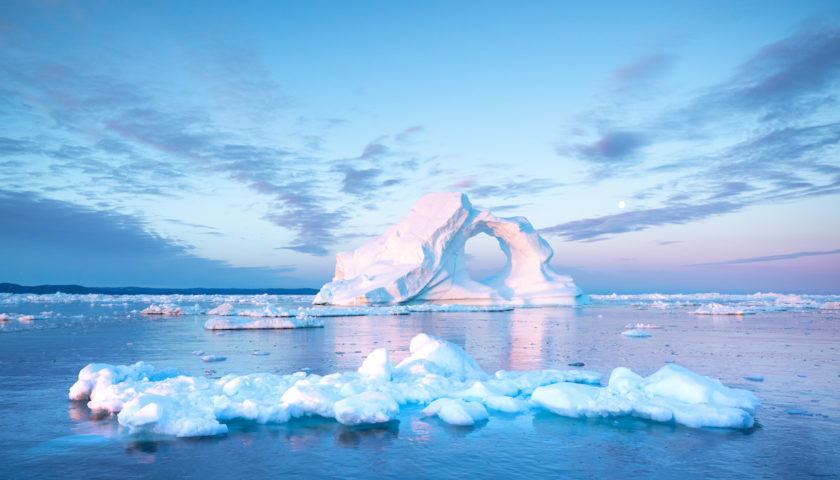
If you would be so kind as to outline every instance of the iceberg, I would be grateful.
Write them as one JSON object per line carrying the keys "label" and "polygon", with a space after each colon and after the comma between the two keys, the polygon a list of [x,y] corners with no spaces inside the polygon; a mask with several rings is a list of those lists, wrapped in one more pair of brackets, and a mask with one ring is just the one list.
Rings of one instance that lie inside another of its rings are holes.
{"label": "iceberg", "polygon": [[[474,209],[465,194],[456,192],[431,194],[421,197],[403,218],[383,234],[369,241],[354,251],[337,253],[334,279],[321,288],[313,303],[329,305],[368,305],[431,301],[446,302],[491,303],[518,305],[572,305],[583,302],[585,298],[569,276],[561,275],[548,264],[554,252],[525,217],[498,218],[490,212]],[[495,237],[507,259],[505,267],[499,274],[478,282],[470,278],[466,270],[464,248],[468,239],[482,233]]]}
{"label": "iceberg", "polygon": [[374,349],[357,370],[321,375],[302,372],[283,375],[260,373],[245,375],[230,374],[218,379],[189,376],[171,368],[158,371],[143,362],[127,365],[90,364],[79,371],[78,380],[69,390],[70,400],[85,401],[92,410],[115,413],[117,421],[133,435],[170,435],[180,437],[219,435],[228,432],[227,421],[242,420],[263,423],[284,423],[296,418],[311,416],[333,419],[344,425],[380,424],[397,421],[403,407],[422,407],[422,414],[451,425],[468,426],[491,420],[490,411],[518,414],[540,409],[569,417],[629,416],[696,427],[752,428],[754,411],[761,404],[751,391],[724,386],[719,380],[708,378],[671,364],[645,378],[622,366],[614,369],[607,386],[601,386],[601,374],[579,370],[500,371],[488,375],[461,347],[431,335],[419,334],[410,341],[410,356],[395,365],[391,363],[388,349]]}

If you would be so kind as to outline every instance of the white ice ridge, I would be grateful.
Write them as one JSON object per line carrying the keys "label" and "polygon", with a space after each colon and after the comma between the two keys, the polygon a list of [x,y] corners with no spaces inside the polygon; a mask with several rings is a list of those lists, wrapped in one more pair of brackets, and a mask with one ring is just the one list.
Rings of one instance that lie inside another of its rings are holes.
{"label": "white ice ridge", "polygon": [[420,333],[410,342],[410,356],[397,363],[391,363],[388,350],[380,348],[372,352],[357,371],[319,375],[300,372],[287,375],[260,373],[240,376],[228,375],[216,380],[185,375],[171,368],[158,372],[143,362],[130,365],[89,364],[79,372],[78,380],[69,391],[70,400],[87,401],[90,409],[117,413],[117,421],[132,433],[183,436],[217,435],[227,432],[226,421],[243,420],[265,423],[282,423],[301,416],[321,416],[348,425],[384,423],[397,419],[401,409],[409,405],[424,406],[423,414],[454,425],[469,425],[490,419],[488,412],[522,413],[537,408],[572,417],[613,416],[633,416],[660,422],[675,422],[694,427],[717,427],[750,428],[759,402],[752,392],[723,386],[720,381],[701,376],[681,367],[668,365],[645,379],[623,367],[614,370],[606,387],[600,387],[600,373],[580,370],[499,371],[492,375],[486,374],[463,349],[444,340]]}
{"label": "white ice ridge", "polygon": [[[354,251],[337,253],[334,279],[323,286],[314,300],[314,304],[350,305],[391,304],[415,301],[452,301],[513,304],[518,305],[572,305],[584,298],[570,277],[557,273],[549,264],[554,251],[524,217],[499,218],[488,211],[475,210],[463,193],[436,193],[421,197],[402,219],[380,236],[372,239]],[[466,271],[464,250],[467,239],[482,233],[495,237],[508,260],[501,273],[480,282],[472,280]]]}

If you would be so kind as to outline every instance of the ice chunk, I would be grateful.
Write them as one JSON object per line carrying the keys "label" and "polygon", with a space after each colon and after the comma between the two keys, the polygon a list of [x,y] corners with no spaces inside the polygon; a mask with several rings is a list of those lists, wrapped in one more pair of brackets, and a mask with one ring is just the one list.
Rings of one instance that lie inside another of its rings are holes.
{"label": "ice chunk", "polygon": [[639,330],[648,329],[661,329],[664,327],[650,324],[639,323],[636,323],[634,324],[629,324],[624,327],[627,329],[635,329]]}
{"label": "ice chunk", "polygon": [[216,418],[211,404],[204,402],[197,405],[193,404],[186,408],[178,403],[178,398],[153,394],[141,394],[125,404],[123,408],[118,415],[118,420],[120,424],[129,428],[131,433],[150,433],[183,437],[208,436],[226,433],[228,429],[226,425],[220,423]]}
{"label": "ice chunk", "polygon": [[649,377],[643,378],[625,368],[615,368],[607,387],[602,388],[576,384],[560,383],[537,388],[531,398],[532,403],[560,415],[573,417],[612,416],[628,415],[663,422],[672,421],[692,427],[718,427],[747,428],[752,427],[754,411],[760,404],[752,392],[723,386],[720,381],[701,376],[675,365],[667,365]]}
{"label": "ice chunk", "polygon": [[180,307],[172,304],[151,304],[150,306],[142,310],[140,314],[147,315],[169,315],[174,316],[181,315],[182,312]]}
{"label": "ice chunk", "polygon": [[280,317],[289,317],[293,315],[290,312],[284,309],[277,307],[272,304],[266,304],[259,309],[245,310],[237,313],[239,316],[250,317],[265,317],[269,318]]}
{"label": "ice chunk", "polygon": [[88,405],[92,410],[107,410],[113,412],[121,410],[123,403],[123,398],[119,390],[113,387],[118,384],[130,381],[136,381],[148,377],[154,370],[153,366],[138,362],[132,365],[113,366],[106,364],[88,364],[78,373],[78,379],[69,390],[69,399],[78,401],[89,400]]}
{"label": "ice chunk", "polygon": [[291,407],[293,416],[298,417],[305,415],[319,415],[323,417],[335,417],[334,404],[341,399],[336,388],[332,386],[318,384],[314,385],[309,385],[299,382],[284,392],[280,400],[286,403]]}
{"label": "ice chunk", "polygon": [[[524,217],[498,218],[490,212],[475,210],[463,193],[440,193],[423,196],[401,220],[382,235],[371,240],[352,252],[342,252],[337,255],[334,279],[322,287],[315,299],[314,304],[355,305],[404,303],[411,301],[458,301],[491,303],[573,305],[583,296],[570,277],[557,273],[549,263],[553,255],[553,250]],[[507,258],[507,263],[500,274],[480,282],[473,281],[466,272],[464,248],[468,239],[482,232],[495,237]]]}
{"label": "ice chunk", "polygon": [[462,381],[467,378],[483,378],[487,375],[466,352],[459,346],[433,336],[425,334],[419,334],[411,340],[409,348],[411,355],[396,366],[396,370],[404,370],[416,360],[423,360],[434,363],[447,376],[451,376]]}
{"label": "ice chunk", "polygon": [[227,357],[215,355],[206,355],[202,357],[202,361],[205,362],[218,362],[225,361]]}
{"label": "ice chunk", "polygon": [[762,382],[764,381],[764,377],[761,375],[752,375],[744,377],[747,380],[757,382]]}
{"label": "ice chunk", "polygon": [[368,391],[362,393],[350,396],[335,403],[334,408],[336,421],[345,425],[350,425],[384,423],[395,419],[399,411],[399,407],[392,397],[380,392]]}
{"label": "ice chunk", "polygon": [[605,410],[599,403],[597,398],[602,388],[588,385],[562,382],[534,389],[531,399],[533,403],[559,415],[572,417],[601,415]]}
{"label": "ice chunk", "polygon": [[480,421],[487,420],[489,416],[484,406],[478,402],[466,401],[458,399],[446,398],[441,398],[434,401],[423,410],[424,416],[436,416],[446,423],[458,426],[471,426]]}
{"label": "ice chunk", "polygon": [[381,379],[387,381],[391,380],[392,367],[389,360],[389,353],[387,349],[383,348],[379,348],[371,352],[357,371],[361,374],[369,377]]}
{"label": "ice chunk", "polygon": [[636,329],[630,329],[632,330],[627,330],[622,332],[622,336],[623,335],[627,337],[642,338],[651,337],[651,334],[642,330]]}
{"label": "ice chunk", "polygon": [[227,302],[226,302],[214,308],[207,312],[208,315],[215,315],[228,316],[235,315],[233,305]]}

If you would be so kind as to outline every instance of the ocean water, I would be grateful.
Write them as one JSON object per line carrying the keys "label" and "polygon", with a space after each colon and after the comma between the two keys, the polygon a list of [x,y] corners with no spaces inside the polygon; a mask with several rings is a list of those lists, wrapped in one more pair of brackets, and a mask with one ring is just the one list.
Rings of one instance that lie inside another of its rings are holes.
{"label": "ocean water", "polygon": [[[217,332],[203,329],[209,309],[226,302],[245,307],[269,303],[285,309],[308,308],[311,297],[0,295],[0,385],[0,478],[217,478],[221,477],[398,478],[446,478],[545,475],[579,478],[605,477],[684,478],[840,478],[840,455],[836,454],[840,428],[840,313],[837,296],[743,295],[686,295],[593,296],[593,304],[577,308],[530,308],[496,312],[447,312],[323,318],[324,328]],[[396,422],[376,427],[345,427],[332,420],[311,417],[278,424],[230,423],[228,435],[201,438],[137,437],[118,425],[115,416],[90,411],[83,402],[69,402],[66,392],[87,363],[127,364],[142,360],[158,368],[175,367],[188,374],[213,378],[227,374],[311,372],[321,374],[355,370],[373,348],[389,348],[392,362],[407,357],[410,338],[423,331],[462,346],[484,370],[575,369],[567,364],[578,361],[607,378],[612,369],[621,365],[647,376],[670,361],[734,387],[752,390],[761,401],[754,429],[698,429],[627,418],[572,419],[537,410],[517,416],[492,413],[488,422],[472,427],[454,427],[422,415],[420,407],[403,407]],[[150,316],[139,313],[152,304],[178,305],[185,313],[175,316]],[[627,338],[620,333],[635,324],[659,326],[648,338]],[[700,315],[693,313],[715,303],[745,315]],[[196,350],[227,357],[225,362],[205,363],[191,353]],[[745,376],[762,375],[763,382],[745,380]],[[254,350],[270,353],[266,356],[252,356]]]}

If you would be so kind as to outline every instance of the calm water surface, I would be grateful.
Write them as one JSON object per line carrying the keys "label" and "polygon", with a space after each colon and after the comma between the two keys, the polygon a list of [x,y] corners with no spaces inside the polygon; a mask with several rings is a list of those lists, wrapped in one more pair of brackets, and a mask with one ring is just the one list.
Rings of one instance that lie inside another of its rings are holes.
{"label": "calm water surface", "polygon": [[[744,316],[696,316],[680,310],[638,310],[631,306],[523,309],[507,312],[325,318],[326,328],[278,331],[232,331],[222,335],[202,329],[207,316],[145,317],[135,313],[149,303],[29,305],[17,306],[18,313],[55,312],[30,324],[0,326],[0,478],[275,478],[279,476],[322,478],[516,476],[706,478],[840,478],[840,313],[829,311],[775,312]],[[111,415],[96,415],[83,404],[67,401],[67,392],[82,367],[91,362],[127,364],[142,360],[159,368],[172,366],[196,376],[267,372],[286,374],[302,370],[323,374],[356,369],[371,349],[388,347],[393,362],[408,356],[409,339],[422,331],[461,345],[488,373],[498,370],[569,369],[567,363],[579,361],[608,378],[611,369],[621,365],[647,376],[670,360],[731,386],[753,390],[763,403],[756,415],[757,426],[751,430],[697,429],[630,419],[570,419],[537,412],[515,416],[492,413],[489,421],[474,428],[452,427],[421,415],[419,407],[403,407],[398,422],[375,428],[349,428],[330,420],[310,418],[277,425],[233,424],[226,436],[192,439],[131,437]],[[643,340],[620,336],[626,324],[639,322],[664,326]],[[226,362],[206,364],[190,353],[195,350],[228,357]],[[746,381],[747,375],[764,375],[764,383]],[[252,356],[254,350],[270,352],[269,356]]]}

